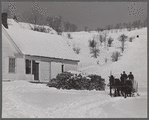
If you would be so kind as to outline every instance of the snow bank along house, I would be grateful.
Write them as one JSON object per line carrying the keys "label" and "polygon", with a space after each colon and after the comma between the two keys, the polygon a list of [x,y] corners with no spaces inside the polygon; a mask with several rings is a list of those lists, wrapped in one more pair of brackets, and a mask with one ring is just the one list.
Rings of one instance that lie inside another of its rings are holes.
{"label": "snow bank along house", "polygon": [[47,82],[51,79],[55,77],[59,73],[70,70],[77,70],[77,66],[79,61],[76,57],[76,56],[73,50],[69,48],[68,44],[66,42],[63,37],[56,35],[55,35],[48,33],[43,33],[27,29],[19,28],[12,25],[11,22],[20,25],[12,19],[8,19],[8,25],[7,22],[7,15],[6,13],[2,13],[2,76],[3,80],[38,80],[41,82]]}

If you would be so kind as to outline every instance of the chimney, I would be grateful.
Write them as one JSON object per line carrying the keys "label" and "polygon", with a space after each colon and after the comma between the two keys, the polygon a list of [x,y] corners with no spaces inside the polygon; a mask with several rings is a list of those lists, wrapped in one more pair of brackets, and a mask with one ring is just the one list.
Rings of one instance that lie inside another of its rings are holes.
{"label": "chimney", "polygon": [[8,29],[7,18],[7,13],[2,13],[2,23],[4,27]]}

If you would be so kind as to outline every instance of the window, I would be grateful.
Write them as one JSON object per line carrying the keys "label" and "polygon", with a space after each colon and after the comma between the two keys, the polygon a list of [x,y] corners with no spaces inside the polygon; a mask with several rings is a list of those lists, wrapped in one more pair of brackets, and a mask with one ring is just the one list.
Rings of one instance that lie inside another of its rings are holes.
{"label": "window", "polygon": [[9,58],[9,73],[15,73],[15,58]]}
{"label": "window", "polygon": [[26,74],[31,74],[31,60],[27,60],[26,58]]}

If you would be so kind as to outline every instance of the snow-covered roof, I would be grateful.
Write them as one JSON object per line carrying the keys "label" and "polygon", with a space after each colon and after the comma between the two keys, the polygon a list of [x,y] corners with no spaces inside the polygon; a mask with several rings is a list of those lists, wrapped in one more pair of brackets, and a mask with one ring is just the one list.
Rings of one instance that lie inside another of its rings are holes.
{"label": "snow-covered roof", "polygon": [[6,29],[3,27],[3,29],[5,29],[9,35],[24,55],[30,55],[39,56],[48,57],[64,59],[73,60],[78,60],[77,57],[72,49],[71,49],[63,38],[63,37],[56,35],[34,31],[31,30],[12,27],[8,29]]}

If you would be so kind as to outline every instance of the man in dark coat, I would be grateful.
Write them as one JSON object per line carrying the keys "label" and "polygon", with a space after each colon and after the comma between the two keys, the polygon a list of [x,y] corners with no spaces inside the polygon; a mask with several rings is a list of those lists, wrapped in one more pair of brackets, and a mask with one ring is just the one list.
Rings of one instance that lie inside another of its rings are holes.
{"label": "man in dark coat", "polygon": [[125,83],[127,79],[127,75],[124,70],[123,73],[121,76],[121,82],[124,83]]}
{"label": "man in dark coat", "polygon": [[131,83],[134,84],[134,77],[131,71],[130,74],[128,76],[129,80],[133,82]]}
{"label": "man in dark coat", "polygon": [[131,71],[130,74],[128,76],[129,79],[134,79],[134,77]]}
{"label": "man in dark coat", "polygon": [[115,76],[111,75],[109,81],[110,81],[110,85],[113,85],[114,83],[114,77]]}

